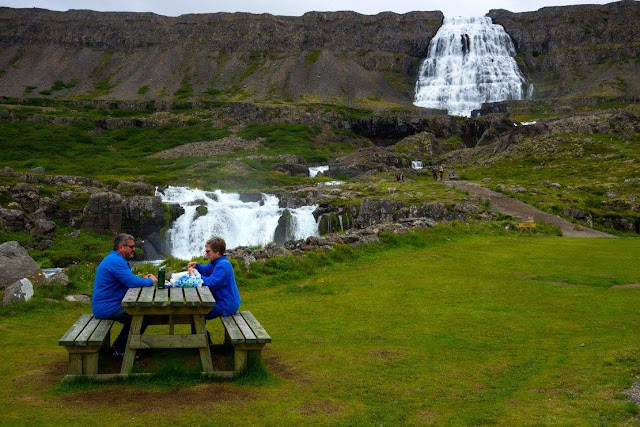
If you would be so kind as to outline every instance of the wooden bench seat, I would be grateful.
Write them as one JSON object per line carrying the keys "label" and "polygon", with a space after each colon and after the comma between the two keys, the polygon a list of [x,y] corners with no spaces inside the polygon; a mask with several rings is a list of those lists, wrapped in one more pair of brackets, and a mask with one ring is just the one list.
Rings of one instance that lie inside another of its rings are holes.
{"label": "wooden bench seat", "polygon": [[114,322],[113,320],[104,320],[98,319],[89,314],[83,314],[70,328],[59,341],[59,345],[65,347],[69,353],[68,370],[69,375],[98,375],[98,353],[101,348],[108,348],[110,344],[110,330]]}
{"label": "wooden bench seat", "polygon": [[252,314],[248,311],[241,311],[233,316],[220,317],[225,329],[225,345],[233,345],[234,353],[234,372],[238,373],[242,371],[247,367],[247,358],[254,358],[261,361],[261,353],[262,349],[266,344],[271,342],[271,338],[262,326]]}

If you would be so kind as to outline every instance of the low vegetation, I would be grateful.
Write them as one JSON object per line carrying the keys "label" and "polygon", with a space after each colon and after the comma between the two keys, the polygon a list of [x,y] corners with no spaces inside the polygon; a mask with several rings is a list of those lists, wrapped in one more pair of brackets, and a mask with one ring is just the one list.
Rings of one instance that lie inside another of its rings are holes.
{"label": "low vegetation", "polygon": [[[79,383],[61,387],[59,382],[66,368],[66,354],[55,342],[87,306],[46,302],[39,297],[24,305],[0,309],[4,351],[0,377],[0,397],[5,422],[92,423],[200,423],[215,416],[216,423],[271,423],[406,424],[632,424],[638,421],[638,409],[624,393],[638,376],[640,354],[635,325],[639,322],[634,289],[612,287],[640,282],[635,262],[640,249],[637,239],[576,239],[511,232],[499,224],[481,227],[456,224],[403,235],[383,235],[382,243],[357,249],[343,248],[302,258],[283,258],[248,269],[235,265],[244,308],[253,312],[273,337],[264,354],[265,369],[255,369],[240,379],[223,383],[196,378],[198,355],[162,353],[138,362],[135,369],[162,373],[159,377],[114,384]],[[90,269],[79,265],[73,274],[79,290],[85,291],[91,282]],[[216,320],[207,324],[216,344],[222,341],[222,328]],[[183,261],[169,261],[178,268]]]}

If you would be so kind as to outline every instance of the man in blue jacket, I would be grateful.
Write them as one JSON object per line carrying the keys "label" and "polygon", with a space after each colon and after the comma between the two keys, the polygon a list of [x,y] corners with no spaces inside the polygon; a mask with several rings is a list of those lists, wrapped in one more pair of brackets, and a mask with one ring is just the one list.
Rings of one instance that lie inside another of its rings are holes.
{"label": "man in blue jacket", "polygon": [[[153,286],[157,282],[157,278],[152,274],[148,274],[141,278],[132,273],[128,260],[133,258],[135,251],[135,240],[131,235],[122,233],[117,235],[114,240],[113,249],[101,262],[96,271],[92,299],[92,308],[93,314],[96,318],[114,320],[124,325],[114,344],[114,356],[122,358],[126,347],[132,316],[126,313],[121,304],[122,299],[129,288]],[[142,333],[146,328],[147,324],[143,322]]]}
{"label": "man in blue jacket", "polygon": [[195,269],[200,273],[204,286],[209,286],[216,302],[213,308],[204,318],[211,319],[222,316],[222,317],[236,314],[239,308],[241,301],[234,274],[233,267],[225,255],[226,243],[222,238],[214,237],[206,242],[205,249],[205,255],[210,261],[207,265],[202,265],[195,262],[190,262],[187,266],[189,270]]}

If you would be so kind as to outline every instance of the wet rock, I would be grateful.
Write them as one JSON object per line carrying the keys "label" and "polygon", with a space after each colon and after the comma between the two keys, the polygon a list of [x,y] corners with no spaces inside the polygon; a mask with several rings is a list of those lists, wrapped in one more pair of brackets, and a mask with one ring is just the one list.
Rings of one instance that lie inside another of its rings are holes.
{"label": "wet rock", "polygon": [[26,278],[21,279],[16,281],[6,288],[4,292],[3,299],[3,306],[23,302],[30,300],[34,293],[33,285],[30,280]]}
{"label": "wet rock", "polygon": [[279,219],[278,224],[275,231],[274,238],[274,243],[281,245],[285,243],[285,242],[294,238],[294,234],[293,217],[289,209],[285,209]]}
{"label": "wet rock", "polygon": [[32,234],[41,235],[50,233],[54,231],[56,225],[53,221],[41,219],[39,219],[34,222],[34,226],[31,231]]}

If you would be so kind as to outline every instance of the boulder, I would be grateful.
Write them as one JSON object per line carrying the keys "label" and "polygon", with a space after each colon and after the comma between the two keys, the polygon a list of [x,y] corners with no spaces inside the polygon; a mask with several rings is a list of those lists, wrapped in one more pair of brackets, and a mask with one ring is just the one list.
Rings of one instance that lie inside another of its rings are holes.
{"label": "boulder", "polygon": [[40,283],[43,279],[42,271],[36,262],[28,255],[27,251],[14,241],[10,241],[0,245],[0,273],[0,289],[6,287],[23,278],[27,278]]}
{"label": "boulder", "polygon": [[98,192],[91,195],[83,211],[84,220],[82,228],[102,234],[109,233],[114,235],[120,232],[122,227],[123,213],[123,205],[122,196],[116,193],[106,192]]}
{"label": "boulder", "polygon": [[281,172],[291,175],[296,176],[308,176],[309,174],[308,166],[296,163],[282,163],[274,165],[274,169]]}
{"label": "boulder", "polygon": [[287,240],[292,240],[294,237],[293,217],[289,209],[285,209],[279,219],[274,235],[274,242],[280,245],[284,244]]}
{"label": "boulder", "polygon": [[0,208],[0,217],[3,227],[15,231],[25,231],[25,227],[27,223],[23,210],[13,209],[6,209]]}
{"label": "boulder", "polygon": [[34,226],[31,230],[31,234],[41,235],[50,233],[54,231],[56,224],[52,221],[44,219],[38,219],[34,222]]}
{"label": "boulder", "polygon": [[59,272],[46,279],[43,284],[43,286],[52,286],[59,285],[66,288],[69,284],[69,279],[67,275],[63,272]]}
{"label": "boulder", "polygon": [[362,203],[356,219],[355,220],[355,224],[358,228],[362,228],[383,223],[394,222],[395,214],[404,206],[402,202],[396,202],[383,199],[377,200],[369,199],[365,199]]}
{"label": "boulder", "polygon": [[21,279],[16,281],[5,289],[3,297],[3,306],[21,302],[25,302],[31,299],[34,294],[34,290],[31,281],[26,278]]}

